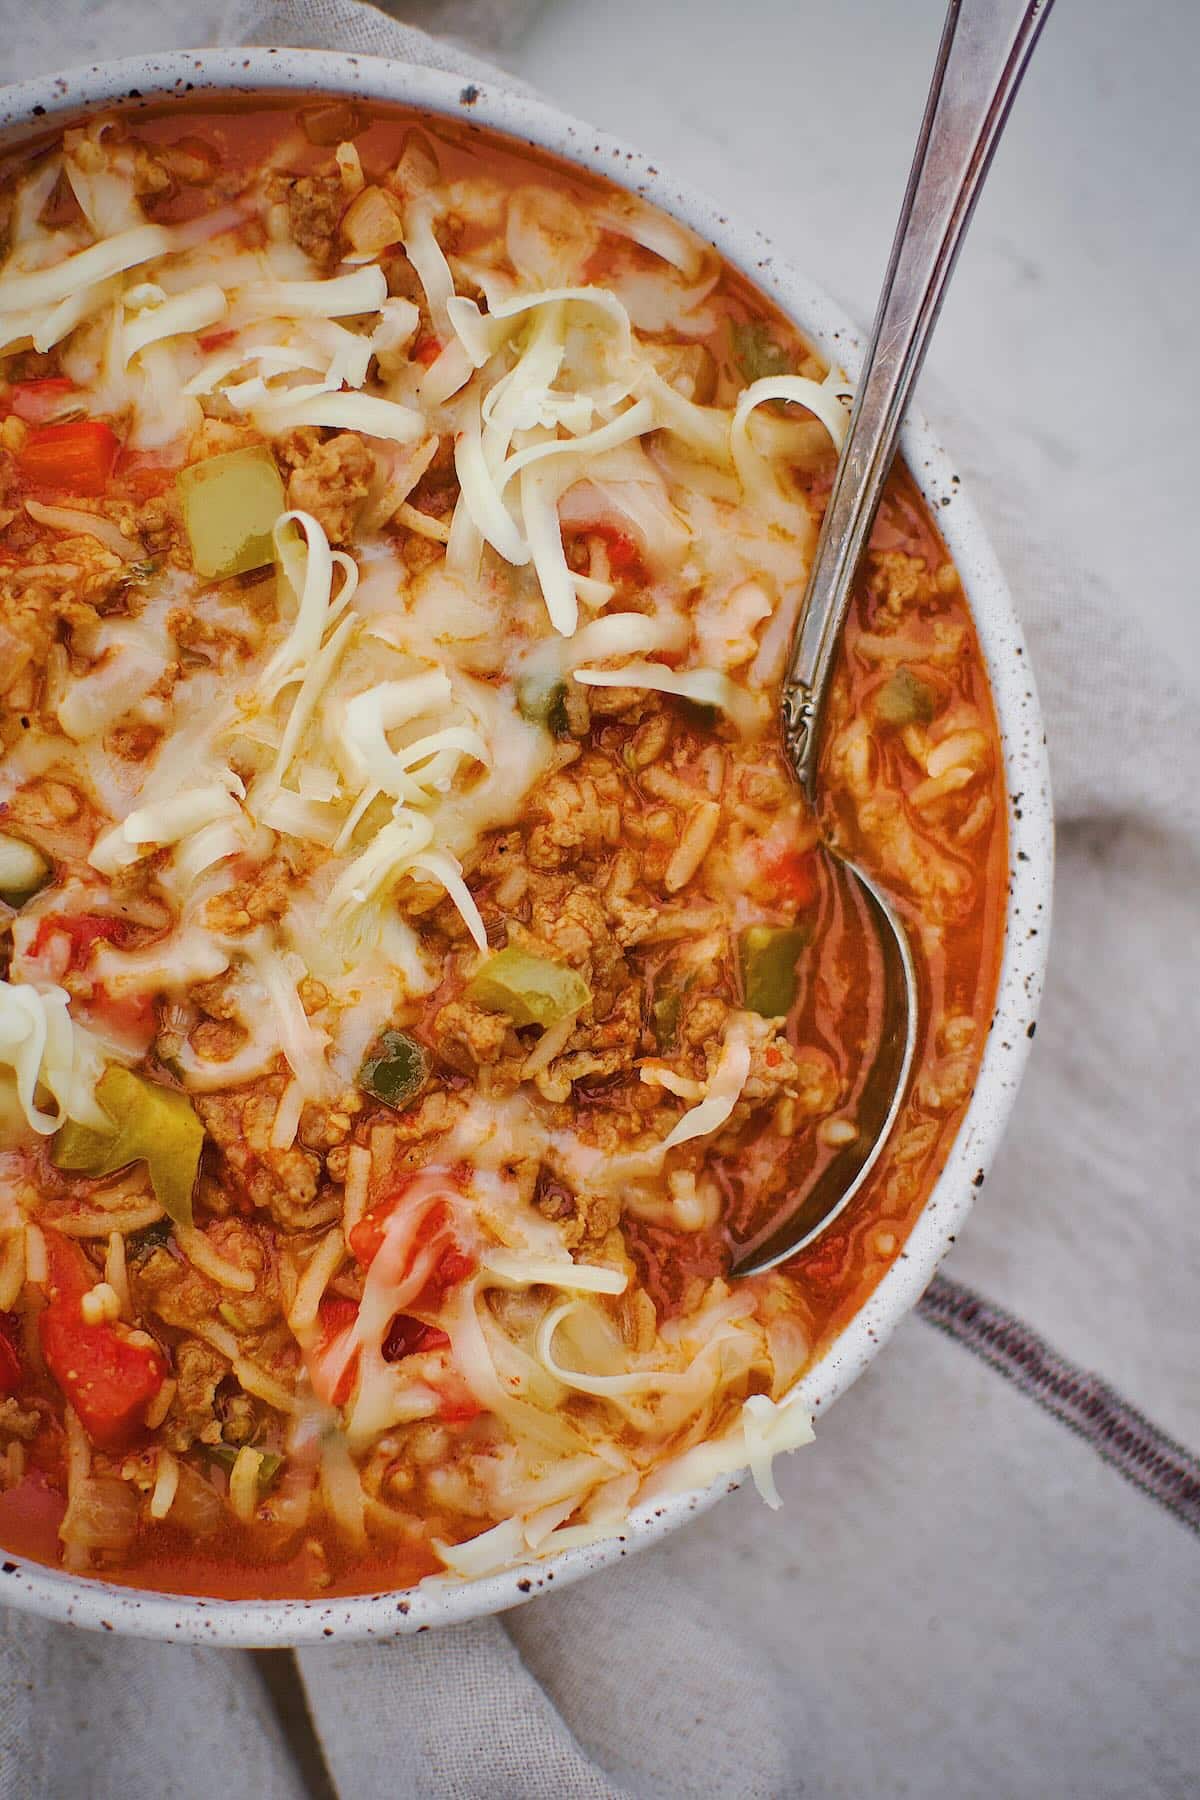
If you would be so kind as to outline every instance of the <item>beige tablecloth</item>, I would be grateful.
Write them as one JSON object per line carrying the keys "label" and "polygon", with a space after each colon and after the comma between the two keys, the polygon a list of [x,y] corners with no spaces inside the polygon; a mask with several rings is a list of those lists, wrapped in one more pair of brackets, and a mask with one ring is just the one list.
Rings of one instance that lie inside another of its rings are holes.
{"label": "beige tablecloth", "polygon": [[[938,394],[924,394],[990,522],[1029,632],[1049,722],[1061,836],[1055,952],[1034,1062],[1006,1146],[947,1275],[987,1299],[944,1284],[822,1426],[816,1445],[781,1470],[781,1514],[742,1493],[653,1553],[502,1619],[389,1644],[304,1651],[294,1667],[241,1655],[96,1638],[0,1613],[0,1797],[123,1800],[131,1792],[209,1800],[215,1790],[277,1800],[333,1788],[343,1798],[735,1795],[1160,1798],[1196,1795],[1200,1752],[1200,1466],[1176,1440],[1199,1446],[1200,1225],[1194,1196],[1200,1037],[1196,894],[1200,863],[1200,679],[1149,655],[1102,568],[1064,562],[1054,542],[1053,494],[1026,492],[1002,441],[980,442]],[[122,0],[44,11],[0,0],[10,75],[123,50],[226,40],[334,45],[465,67],[463,57],[347,0],[293,6],[252,0]],[[502,46],[514,15],[502,0],[422,8],[479,44]],[[810,133],[836,129],[836,94]]]}

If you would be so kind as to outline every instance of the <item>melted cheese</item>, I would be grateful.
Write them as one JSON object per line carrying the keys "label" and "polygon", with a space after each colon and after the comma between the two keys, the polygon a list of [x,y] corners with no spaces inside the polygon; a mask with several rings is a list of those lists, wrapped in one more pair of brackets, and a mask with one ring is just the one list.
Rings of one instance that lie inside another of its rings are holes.
{"label": "melted cheese", "polygon": [[[403,235],[438,346],[414,358],[422,313],[369,258],[322,278],[271,210],[253,247],[235,207],[168,231],[141,217],[128,149],[90,130],[33,173],[16,199],[9,260],[0,273],[0,350],[55,345],[94,413],[128,417],[131,445],[187,444],[213,414],[273,437],[303,426],[362,434],[375,467],[353,555],[331,547],[315,515],[291,510],[274,527],[276,616],[229,585],[201,594],[170,572],[72,646],[91,661],[53,689],[58,721],[105,823],[89,850],[94,874],[112,880],[148,861],[176,919],[140,950],[97,945],[87,973],[111,996],[179,997],[218,975],[246,1042],[222,1063],[184,1043],[177,1063],[185,1087],[221,1092],[272,1071],[285,1082],[269,1140],[277,1152],[292,1145],[306,1103],[335,1103],[379,1032],[443,977],[401,906],[441,888],[482,953],[489,947],[471,876],[487,834],[514,822],[563,753],[546,727],[521,716],[516,688],[530,674],[674,694],[718,708],[753,735],[802,595],[814,526],[788,462],[822,427],[838,445],[847,420],[845,380],[769,377],[728,406],[698,405],[666,381],[647,334],[703,335],[719,265],[692,235],[637,202],[580,203],[538,187],[480,195],[459,181],[454,209],[496,235],[463,259],[442,249],[447,196],[417,153],[405,157]],[[525,1201],[512,1169],[534,1155],[578,1185],[692,1230],[709,1219],[706,1199],[669,1154],[724,1128],[746,1087],[760,1021],[733,1014],[712,1074],[702,1085],[648,1064],[641,1074],[688,1104],[662,1143],[614,1157],[545,1118],[531,1095],[470,1096],[440,1148],[460,1172],[425,1171],[388,1218],[354,1326],[322,1354],[317,1307],[345,1247],[336,1227],[292,1320],[318,1393],[354,1372],[345,1434],[324,1434],[320,1498],[351,1542],[362,1543],[378,1499],[357,1464],[383,1430],[440,1413],[447,1380],[492,1415],[498,1443],[472,1474],[499,1525],[466,1545],[437,1547],[449,1572],[466,1577],[603,1533],[639,1498],[748,1465],[773,1505],[772,1456],[812,1435],[800,1408],[746,1391],[779,1373],[749,1285],[733,1295],[717,1282],[700,1311],[662,1325],[648,1351],[632,1351],[617,1320],[631,1272],[606,1242],[603,1262],[574,1262],[560,1226]],[[99,1124],[93,1090],[108,1050],[72,1021],[65,991],[18,980],[0,985],[0,1062],[12,1070],[25,1124],[45,1136],[66,1116]],[[422,1305],[438,1258],[451,1245],[472,1263],[437,1314],[450,1345],[389,1364],[382,1347],[395,1314]],[[239,1355],[232,1332],[205,1327],[243,1385],[308,1430],[336,1415]],[[107,517],[30,505],[42,528],[91,537],[127,559],[140,551]],[[181,670],[169,623],[180,603],[214,627],[211,667]],[[451,439],[460,492],[452,518],[412,491]],[[601,228],[639,245],[604,288],[583,277]],[[109,753],[110,728],[125,716],[164,732],[142,764]],[[447,552],[414,575],[377,529],[400,524]],[[16,744],[4,788],[52,768],[62,739]],[[63,167],[85,221],[55,233],[38,222]],[[212,922],[253,902],[270,866],[267,923],[222,933]],[[525,1057],[523,1077],[539,1075],[568,1040],[571,1022]],[[238,1461],[236,1506],[252,1512],[257,1464]],[[356,152],[342,145],[336,159],[347,194],[363,187]],[[35,974],[25,919],[13,972]],[[232,335],[209,355],[193,339],[217,324]],[[153,1499],[161,1516],[175,1496],[165,1463]],[[630,541],[638,554],[637,600],[624,595]],[[356,1206],[365,1207],[372,1172],[356,1165]],[[455,293],[456,278],[476,282],[486,307]],[[732,1411],[735,1421],[713,1442],[696,1439]],[[769,400],[789,403],[788,419],[756,411]]]}

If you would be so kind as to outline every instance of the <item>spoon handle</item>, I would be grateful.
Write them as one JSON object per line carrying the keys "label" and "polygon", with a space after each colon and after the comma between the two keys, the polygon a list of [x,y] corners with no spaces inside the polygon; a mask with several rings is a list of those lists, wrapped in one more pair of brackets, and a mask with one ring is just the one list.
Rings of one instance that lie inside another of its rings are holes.
{"label": "spoon handle", "polygon": [[782,707],[785,744],[805,792],[814,799],[822,709],[856,569],[868,538],[910,394],[921,365],[955,259],[1012,103],[1052,0],[950,0],[920,135],[850,423],[816,549],[805,600],[784,681]]}

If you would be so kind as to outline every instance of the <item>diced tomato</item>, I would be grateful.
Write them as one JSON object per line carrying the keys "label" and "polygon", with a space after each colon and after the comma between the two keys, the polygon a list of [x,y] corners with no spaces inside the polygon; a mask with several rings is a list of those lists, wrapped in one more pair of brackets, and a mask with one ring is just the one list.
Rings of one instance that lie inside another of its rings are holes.
{"label": "diced tomato", "polygon": [[41,919],[31,945],[30,954],[36,960],[54,936],[63,935],[71,941],[69,968],[79,969],[88,962],[97,943],[103,942],[121,945],[127,942],[131,928],[127,921],[113,915],[67,914],[48,914]]}
{"label": "diced tomato", "polygon": [[0,1398],[7,1398],[17,1391],[21,1381],[22,1373],[21,1360],[16,1346],[19,1335],[19,1322],[13,1313],[0,1313]]}
{"label": "diced tomato", "polygon": [[442,350],[443,346],[436,337],[428,337],[419,341],[413,349],[413,358],[427,367],[436,361]]}
{"label": "diced tomato", "polygon": [[47,1253],[48,1275],[46,1286],[47,1295],[52,1304],[73,1302],[77,1304],[95,1283],[96,1277],[92,1267],[77,1244],[60,1233],[48,1229],[43,1232]]}
{"label": "diced tomato", "polygon": [[390,1323],[382,1345],[382,1356],[385,1361],[391,1363],[410,1355],[446,1348],[450,1342],[448,1335],[440,1328],[403,1313],[397,1313]]}
{"label": "diced tomato", "polygon": [[321,1300],[319,1318],[323,1331],[322,1344],[325,1348],[357,1319],[358,1305],[352,1298],[331,1294]]}
{"label": "diced tomato", "polygon": [[351,1252],[361,1267],[367,1269],[383,1244],[385,1221],[391,1208],[371,1208],[352,1228],[349,1234],[348,1241]]}
{"label": "diced tomato", "polygon": [[459,1284],[470,1276],[475,1268],[475,1260],[456,1245],[451,1245],[443,1253],[426,1289],[437,1288],[442,1295],[450,1288]]}
{"label": "diced tomato", "polygon": [[[434,1245],[439,1237],[448,1237],[433,1269],[414,1305],[421,1311],[436,1311],[448,1289],[466,1279],[474,1270],[476,1261],[449,1236],[452,1224],[452,1213],[443,1201],[429,1206],[421,1221],[412,1252],[413,1261],[423,1247]],[[402,1183],[377,1202],[352,1229],[349,1235],[349,1247],[361,1267],[369,1268],[385,1242],[388,1219],[416,1182],[427,1182],[430,1176],[426,1172]],[[397,1280],[403,1271],[396,1271]]]}
{"label": "diced tomato", "polygon": [[233,329],[224,329],[201,334],[197,337],[196,341],[200,349],[208,353],[233,341],[236,334]]}
{"label": "diced tomato", "polygon": [[[358,1312],[357,1302],[345,1297],[328,1294],[320,1303],[319,1316],[321,1335],[314,1356],[318,1369],[325,1358],[331,1353],[338,1341],[355,1322]],[[357,1373],[358,1355],[357,1349],[330,1390],[321,1396],[331,1405],[342,1406],[350,1399]]]}
{"label": "diced tomato", "polygon": [[118,441],[109,424],[96,420],[82,420],[73,422],[35,427],[17,455],[18,472],[25,483],[33,486],[61,489],[76,495],[96,497],[103,494],[113,470],[119,449]]}
{"label": "diced tomato", "polygon": [[611,524],[601,522],[585,526],[586,534],[603,538],[606,544],[610,570],[614,576],[634,575],[640,572],[642,560],[640,545],[632,535]]}
{"label": "diced tomato", "polygon": [[[370,1208],[351,1230],[348,1241],[351,1252],[362,1268],[368,1268],[382,1246],[388,1219],[413,1184],[411,1178],[394,1187]],[[440,1208],[433,1209],[440,1219],[444,1209]],[[428,1228],[422,1235],[429,1235]]]}
{"label": "diced tomato", "polygon": [[78,391],[75,383],[65,376],[46,376],[14,384],[9,391],[7,402],[10,412],[33,426],[46,424],[67,409],[70,396]]}
{"label": "diced tomato", "polygon": [[44,1233],[48,1258],[47,1305],[38,1323],[46,1364],[92,1441],[103,1449],[118,1450],[127,1446],[142,1425],[146,1408],[157,1395],[167,1374],[163,1355],[145,1334],[136,1334],[118,1323],[87,1324],[82,1317],[81,1299],[97,1278],[78,1244],[49,1229]]}
{"label": "diced tomato", "polygon": [[789,903],[799,911],[811,906],[815,902],[818,892],[815,854],[810,851],[799,853],[785,848],[768,856],[763,863],[764,872],[773,884],[780,899]]}

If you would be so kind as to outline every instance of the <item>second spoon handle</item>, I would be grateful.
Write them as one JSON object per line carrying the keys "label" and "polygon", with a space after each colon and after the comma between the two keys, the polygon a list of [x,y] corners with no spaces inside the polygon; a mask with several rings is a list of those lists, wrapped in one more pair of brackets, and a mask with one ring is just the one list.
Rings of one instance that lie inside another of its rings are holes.
{"label": "second spoon handle", "polygon": [[795,770],[810,799],[814,798],[821,713],[855,571],[867,542],[910,394],[921,366],[957,252],[1013,100],[1052,0],[950,0],[924,119],[848,431],[814,557],[805,602],[784,681],[782,702],[785,740]]}

